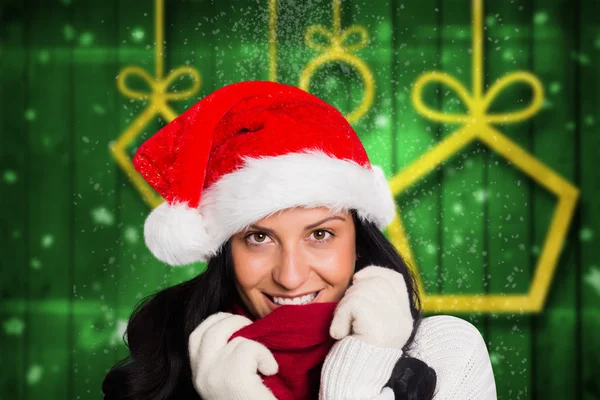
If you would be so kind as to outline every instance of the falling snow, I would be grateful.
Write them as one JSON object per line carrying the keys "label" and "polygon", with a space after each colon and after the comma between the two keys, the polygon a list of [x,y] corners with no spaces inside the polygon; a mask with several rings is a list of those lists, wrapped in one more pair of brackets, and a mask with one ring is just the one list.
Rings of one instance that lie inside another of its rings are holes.
{"label": "falling snow", "polygon": [[585,283],[589,285],[590,287],[594,289],[597,295],[600,296],[600,268],[597,266],[594,266],[590,267],[589,272],[585,275],[584,279]]}
{"label": "falling snow", "polygon": [[139,239],[139,233],[138,231],[135,227],[129,226],[125,229],[124,234],[125,240],[130,243],[133,244],[137,243]]}
{"label": "falling snow", "polygon": [[63,35],[65,39],[65,40],[70,41],[75,37],[75,30],[71,25],[67,24],[63,26]]}
{"label": "falling snow", "polygon": [[42,264],[40,260],[37,258],[32,258],[30,262],[30,265],[32,269],[39,270],[42,268]]}
{"label": "falling snow", "polygon": [[15,171],[11,170],[5,170],[3,174],[3,181],[8,184],[11,185],[17,182],[18,179],[17,174]]}
{"label": "falling snow", "polygon": [[26,120],[31,122],[36,120],[37,114],[35,109],[27,109],[25,113],[25,118]]}
{"label": "falling snow", "polygon": [[99,104],[93,104],[92,107],[93,112],[98,115],[104,115],[106,112],[106,108]]}
{"label": "falling snow", "polygon": [[581,241],[584,242],[591,242],[594,237],[594,233],[592,229],[588,228],[584,228],[580,230],[579,236]]}
{"label": "falling snow", "polygon": [[81,34],[79,38],[79,42],[80,46],[87,47],[91,46],[93,44],[94,40],[94,35],[90,32],[85,32]]}
{"label": "falling snow", "polygon": [[35,385],[39,383],[43,377],[44,369],[41,365],[35,364],[30,366],[27,372],[27,375],[26,379],[28,384],[31,385]]}
{"label": "falling snow", "polygon": [[50,60],[50,52],[47,50],[40,50],[38,54],[38,59],[41,64],[47,64]]}
{"label": "falling snow", "polygon": [[22,318],[13,317],[3,322],[3,330],[7,336],[21,336],[25,329],[25,323]]}
{"label": "falling snow", "polygon": [[47,234],[43,236],[41,240],[41,246],[44,248],[51,248],[54,242],[54,236],[50,234]]}
{"label": "falling snow", "polygon": [[541,25],[545,24],[548,20],[548,13],[545,11],[537,11],[534,16],[534,20],[535,24],[540,25]]}
{"label": "falling snow", "polygon": [[99,207],[91,211],[93,221],[99,225],[105,225],[109,226],[114,224],[114,215],[104,207]]}
{"label": "falling snow", "polygon": [[135,27],[131,32],[132,40],[137,43],[138,43],[142,42],[145,36],[145,33],[143,29],[139,27]]}

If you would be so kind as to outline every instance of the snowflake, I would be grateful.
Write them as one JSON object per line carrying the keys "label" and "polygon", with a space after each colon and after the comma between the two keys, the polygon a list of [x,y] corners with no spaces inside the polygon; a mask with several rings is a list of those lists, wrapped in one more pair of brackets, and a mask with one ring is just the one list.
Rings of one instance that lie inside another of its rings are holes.
{"label": "snowflake", "polygon": [[114,222],[114,218],[113,214],[104,207],[99,207],[91,211],[94,222],[97,224],[104,225],[112,225]]}
{"label": "snowflake", "polygon": [[27,374],[27,382],[29,385],[33,385],[37,384],[41,380],[43,373],[43,367],[39,365],[35,364],[31,366],[30,367]]}
{"label": "snowflake", "polygon": [[20,336],[23,332],[25,327],[25,323],[24,322],[21,318],[14,317],[4,322],[3,326],[4,328],[4,332],[8,335]]}
{"label": "snowflake", "polygon": [[599,296],[600,294],[600,268],[596,266],[592,266],[589,271],[585,276],[585,282],[591,286],[596,292]]}
{"label": "snowflake", "polygon": [[5,170],[3,175],[3,179],[7,184],[11,184],[15,183],[18,179],[16,172],[12,170]]}
{"label": "snowflake", "polygon": [[34,109],[27,109],[25,113],[25,119],[28,121],[35,121],[36,119],[36,110]]}
{"label": "snowflake", "polygon": [[43,248],[49,248],[53,245],[54,241],[54,239],[53,235],[49,234],[47,234],[42,237],[41,244]]}

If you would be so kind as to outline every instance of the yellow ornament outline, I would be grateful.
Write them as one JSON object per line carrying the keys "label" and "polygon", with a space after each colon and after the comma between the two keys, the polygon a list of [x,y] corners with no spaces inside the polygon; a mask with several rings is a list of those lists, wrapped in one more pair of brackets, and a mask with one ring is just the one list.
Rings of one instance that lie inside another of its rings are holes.
{"label": "yellow ornament outline", "polygon": [[[332,62],[344,62],[355,68],[362,77],[365,89],[363,98],[357,108],[345,116],[349,123],[355,123],[366,114],[373,104],[375,87],[373,74],[365,62],[352,53],[366,46],[369,41],[369,36],[366,28],[356,24],[342,30],[341,25],[341,0],[333,0],[333,31],[321,25],[313,25],[308,27],[305,36],[305,42],[307,46],[322,53],[310,61],[301,73],[298,87],[308,92],[311,78],[318,68],[325,64]],[[277,82],[277,63],[276,59],[277,47],[276,33],[277,11],[277,0],[269,0],[269,7],[269,80]],[[358,34],[360,40],[356,44],[346,45],[344,43],[352,34]],[[328,40],[328,45],[318,44],[318,35],[321,35]]]}
{"label": "yellow ornament outline", "polygon": [[[131,99],[140,100],[150,100],[150,104],[142,112],[110,147],[110,154],[131,181],[146,203],[153,209],[164,201],[160,195],[154,191],[151,187],[135,169],[127,152],[129,145],[140,135],[143,128],[155,117],[160,114],[168,123],[176,118],[177,114],[167,103],[171,101],[185,100],[195,94],[201,86],[201,78],[199,72],[192,67],[184,66],[174,69],[164,78],[164,0],[155,0],[155,70],[156,76],[152,77],[147,71],[137,66],[127,66],[121,70],[117,80],[117,86],[120,92]],[[192,78],[192,86],[185,90],[177,92],[169,92],[168,88],[176,80],[184,76]],[[126,79],[133,76],[140,78],[145,81],[150,89],[148,93],[131,89],[127,86]]]}
{"label": "yellow ornament outline", "polygon": [[[387,228],[392,242],[413,267],[422,298],[423,308],[425,312],[520,312],[537,313],[542,310],[553,278],[564,238],[567,232],[580,191],[559,175],[490,125],[494,123],[510,123],[524,120],[534,115],[541,107],[543,100],[543,88],[537,77],[530,73],[521,71],[508,74],[494,83],[487,93],[483,94],[483,45],[482,25],[483,13],[482,0],[473,0],[473,90],[472,94],[455,78],[441,71],[428,72],[420,76],[415,83],[412,92],[413,105],[420,114],[436,122],[449,123],[460,123],[464,125],[390,180],[389,185],[394,196],[398,195],[441,163],[473,141],[478,139],[502,156],[515,164],[518,168],[558,197],[558,202],[528,293],[520,295],[489,295],[485,294],[469,295],[431,295],[426,293],[399,214]],[[466,105],[469,114],[446,114],[429,108],[422,100],[422,91],[428,83],[445,84],[454,90]],[[500,92],[516,82],[529,84],[533,91],[533,101],[525,109],[510,113],[487,114],[488,108]]]}

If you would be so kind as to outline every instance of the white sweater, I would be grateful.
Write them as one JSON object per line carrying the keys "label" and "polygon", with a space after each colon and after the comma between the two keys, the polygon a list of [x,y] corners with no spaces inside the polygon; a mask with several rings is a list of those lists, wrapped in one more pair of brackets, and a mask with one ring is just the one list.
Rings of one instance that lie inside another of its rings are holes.
{"label": "white sweater", "polygon": [[[409,355],[423,361],[436,371],[437,379],[434,400],[497,400],[495,383],[491,363],[486,345],[479,331],[468,321],[452,316],[441,315],[423,318]],[[333,346],[324,363],[321,379],[320,400],[394,400],[393,391],[389,388],[383,388],[402,352],[395,349],[376,348],[349,336],[339,341]]]}

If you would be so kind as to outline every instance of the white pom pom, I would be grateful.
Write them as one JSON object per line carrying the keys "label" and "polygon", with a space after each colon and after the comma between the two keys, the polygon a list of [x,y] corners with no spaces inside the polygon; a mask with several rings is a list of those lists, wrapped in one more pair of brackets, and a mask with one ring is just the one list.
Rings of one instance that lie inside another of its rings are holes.
{"label": "white pom pom", "polygon": [[369,210],[376,210],[377,212],[372,218],[378,220],[377,224],[380,229],[385,229],[394,219],[396,215],[396,205],[394,197],[390,189],[388,181],[382,168],[372,164],[371,167],[373,172],[372,173],[373,185],[374,189],[372,193],[373,197],[376,199],[375,203],[368,207]]}
{"label": "white pom pom", "polygon": [[146,219],[144,227],[144,234],[146,245],[156,258],[172,266],[186,265],[198,261],[205,261],[209,249],[215,251],[216,244],[207,232],[204,219],[197,209],[188,207],[186,203],[170,204],[164,202],[154,209]]}

